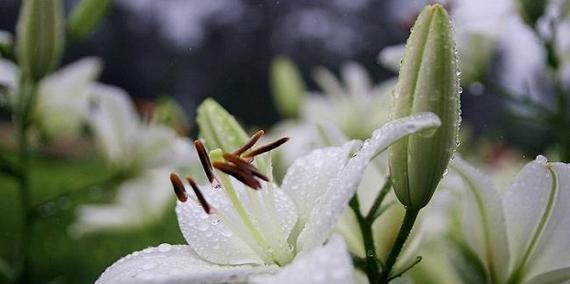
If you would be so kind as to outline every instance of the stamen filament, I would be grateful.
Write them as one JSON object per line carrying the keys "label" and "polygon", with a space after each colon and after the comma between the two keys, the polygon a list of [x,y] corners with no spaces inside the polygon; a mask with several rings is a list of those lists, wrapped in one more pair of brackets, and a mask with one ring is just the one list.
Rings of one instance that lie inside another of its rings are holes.
{"label": "stamen filament", "polygon": [[187,193],[183,184],[179,177],[174,173],[170,173],[170,180],[173,186],[175,194],[176,194],[178,200],[183,203],[187,201],[188,197]]}

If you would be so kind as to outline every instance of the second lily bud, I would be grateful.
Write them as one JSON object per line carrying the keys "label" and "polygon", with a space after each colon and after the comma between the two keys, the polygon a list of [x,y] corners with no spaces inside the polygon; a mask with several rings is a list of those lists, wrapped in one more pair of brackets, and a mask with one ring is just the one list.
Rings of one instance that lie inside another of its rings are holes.
{"label": "second lily bud", "polygon": [[418,210],[422,208],[428,203],[444,173],[457,146],[457,138],[460,119],[459,99],[460,89],[459,84],[456,51],[450,19],[444,8],[437,4],[426,7],[417,18],[410,36],[407,42],[400,70],[399,79],[394,95],[394,105],[393,118],[399,118],[421,112],[433,112],[440,117],[442,124],[435,132],[414,135],[404,138],[390,148],[390,167],[393,186],[399,201],[408,208]]}

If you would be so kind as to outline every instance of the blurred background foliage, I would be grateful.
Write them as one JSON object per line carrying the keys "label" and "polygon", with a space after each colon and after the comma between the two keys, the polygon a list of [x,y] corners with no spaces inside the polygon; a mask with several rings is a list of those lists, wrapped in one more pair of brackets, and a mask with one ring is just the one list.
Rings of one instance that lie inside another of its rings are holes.
{"label": "blurred background foliage", "polygon": [[[269,75],[272,61],[283,54],[295,64],[306,87],[313,91],[319,90],[312,76],[316,67],[323,66],[338,74],[342,65],[348,61],[358,62],[367,70],[374,82],[381,82],[394,76],[396,72],[378,63],[378,54],[383,48],[403,43],[417,14],[426,1],[324,0],[313,1],[293,0],[209,0],[114,0],[108,14],[96,31],[84,40],[69,44],[62,65],[86,56],[99,56],[105,64],[100,77],[101,82],[118,86],[129,92],[143,116],[148,116],[155,109],[157,100],[172,97],[183,107],[170,106],[168,111],[156,111],[154,118],[174,125],[180,133],[196,134],[194,118],[196,106],[206,97],[213,97],[246,125],[269,128],[282,118],[272,100]],[[95,159],[90,142],[74,142],[73,152],[66,144],[50,145],[32,159],[32,204],[38,217],[32,227],[31,259],[33,283],[91,283],[108,266],[121,256],[148,246],[155,246],[162,242],[184,243],[178,229],[174,210],[170,210],[157,224],[135,231],[95,234],[77,239],[67,233],[78,204],[107,201],[114,196],[113,185],[102,187],[100,183],[108,180],[110,174],[104,163]],[[471,82],[462,94],[463,137],[462,152],[492,162],[505,156],[528,159],[545,152],[550,159],[560,159],[557,142],[569,140],[567,100],[549,104],[545,94],[556,93],[556,86],[567,87],[567,82],[538,84],[532,95],[518,94],[503,86],[499,79],[506,72],[513,72],[502,67],[508,55],[492,47],[493,53],[474,61],[473,68],[483,70],[480,74],[465,74]],[[17,187],[14,180],[0,175],[0,255],[8,259],[13,256],[19,230]],[[547,1],[522,0],[514,5],[530,30],[539,31],[538,21],[547,11]],[[1,0],[0,5],[0,30],[14,32],[21,0]],[[13,130],[7,124],[11,114],[0,108],[0,150],[6,153],[8,159],[14,158]],[[554,52],[551,41],[544,40],[545,62],[551,68],[559,68],[567,55]],[[563,117],[540,119],[542,107],[551,112],[559,108]],[[483,1],[477,5],[482,9],[494,10],[500,1]],[[489,47],[475,38],[471,45],[482,51]],[[64,2],[67,14],[77,1],[69,0]],[[453,15],[454,0],[449,0],[444,2]],[[83,36],[85,31],[75,30],[68,33],[77,37]],[[533,80],[541,81],[545,74],[538,72]],[[174,119],[182,112],[185,119]],[[286,114],[295,112],[290,110],[280,110]],[[517,38],[510,39],[516,46]],[[525,53],[515,55],[522,59]]]}

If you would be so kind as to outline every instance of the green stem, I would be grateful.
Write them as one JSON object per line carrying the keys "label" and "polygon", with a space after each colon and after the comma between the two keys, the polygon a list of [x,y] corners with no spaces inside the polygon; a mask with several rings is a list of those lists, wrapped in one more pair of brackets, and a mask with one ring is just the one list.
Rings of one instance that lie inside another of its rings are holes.
{"label": "green stem", "polygon": [[388,283],[390,279],[390,274],[393,267],[412,229],[419,212],[419,209],[406,208],[406,211],[403,222],[395,242],[389,254],[383,269],[380,279],[379,283]]}
{"label": "green stem", "polygon": [[370,283],[377,283],[380,276],[379,272],[378,259],[376,255],[376,251],[372,231],[372,222],[363,216],[360,212],[360,206],[357,195],[355,194],[349,203],[357,218],[362,235],[365,251],[365,258],[364,260],[365,272],[367,276]]}
{"label": "green stem", "polygon": [[16,283],[27,283],[27,277],[29,274],[29,256],[30,234],[29,206],[30,202],[30,155],[29,142],[27,136],[27,125],[25,122],[25,116],[21,115],[18,129],[19,151],[20,168],[22,169],[18,177],[21,213],[21,229],[18,247],[19,253],[18,259],[19,260],[16,278]]}
{"label": "green stem", "polygon": [[21,229],[19,241],[17,247],[18,252],[17,265],[15,271],[15,283],[29,283],[30,272],[29,257],[29,251],[31,239],[31,234],[32,214],[30,214],[31,190],[31,155],[30,142],[28,137],[29,117],[35,103],[36,82],[23,75],[19,84],[19,92],[18,97],[19,101],[15,122],[17,126],[18,144],[18,156],[20,161],[18,179],[20,197],[21,217]]}
{"label": "green stem", "polygon": [[392,184],[391,181],[390,177],[388,176],[385,183],[382,188],[380,192],[376,198],[371,208],[366,216],[367,221],[371,223],[378,217],[377,212],[386,196],[389,192],[391,189]]}

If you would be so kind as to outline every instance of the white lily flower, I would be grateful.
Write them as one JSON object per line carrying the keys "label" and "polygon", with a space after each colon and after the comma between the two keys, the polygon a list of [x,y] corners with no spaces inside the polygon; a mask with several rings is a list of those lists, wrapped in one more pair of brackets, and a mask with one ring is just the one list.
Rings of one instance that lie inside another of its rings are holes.
{"label": "white lily flower", "polygon": [[[439,126],[441,121],[434,114],[424,113],[389,122],[374,132],[371,138],[365,141],[354,155],[350,155],[357,141],[351,141],[340,147],[329,147],[315,150],[307,156],[298,159],[289,169],[280,188],[252,166],[261,164],[260,169],[270,169],[268,156],[259,154],[272,149],[285,140],[279,140],[269,145],[248,151],[261,135],[257,134],[244,146],[232,153],[224,153],[220,150],[213,151],[208,155],[201,142],[195,142],[209,182],[204,191],[188,178],[194,194],[188,195],[178,176],[171,176],[179,201],[176,210],[182,232],[188,243],[188,256],[193,251],[186,267],[196,263],[195,268],[178,270],[173,277],[169,276],[170,267],[159,265],[146,271],[131,257],[117,262],[102,275],[98,283],[191,282],[209,282],[246,281],[248,275],[264,271],[270,272],[284,266],[271,276],[252,277],[252,281],[276,281],[280,283],[306,276],[298,272],[310,270],[315,283],[351,283],[352,278],[346,253],[340,253],[345,247],[333,238],[325,246],[321,247],[330,236],[339,218],[359,184],[364,172],[371,160],[400,138],[422,130]],[[163,258],[158,254],[146,253],[146,263],[171,263],[181,256],[179,252],[174,252]],[[313,263],[317,260],[327,267],[345,267],[338,271],[315,269],[322,265]],[[335,260],[325,258],[331,254],[318,252],[331,250],[335,247],[339,257]],[[227,278],[228,270],[235,271],[233,278]],[[247,160],[255,157],[254,164],[250,164]],[[160,250],[160,246],[149,251],[154,252]],[[177,267],[185,264],[181,259]],[[204,265],[206,260],[209,266]]]}
{"label": "white lily flower", "polygon": [[299,118],[295,120],[287,120],[274,127],[271,132],[273,136],[286,133],[293,139],[277,152],[277,168],[278,172],[287,168],[296,159],[307,154],[312,150],[325,145],[322,140],[318,129],[314,127],[318,125],[333,125],[340,130],[343,135],[353,139],[364,139],[374,130],[389,121],[391,101],[391,92],[395,85],[396,80],[389,80],[374,86],[369,76],[362,66],[354,62],[350,62],[341,67],[342,83],[328,69],[318,68],[314,74],[315,80],[322,90],[322,94],[316,94],[305,97],[299,113]]}
{"label": "white lily flower", "polygon": [[[89,99],[91,90],[100,71],[101,67],[101,63],[99,59],[95,58],[84,58],[68,65],[44,78],[39,82],[37,97],[37,103],[33,113],[33,117],[34,125],[40,129],[48,138],[63,137],[68,138],[78,135],[82,127],[86,122],[89,112]],[[5,60],[0,60],[0,83],[8,88],[8,92],[12,105],[15,105],[16,96],[18,95],[17,84],[20,74],[18,67],[10,62]]]}
{"label": "white lily flower", "polygon": [[113,204],[101,205],[86,205],[79,208],[77,221],[72,226],[72,232],[78,235],[97,231],[106,230],[128,229],[134,226],[142,226],[161,217],[173,200],[171,194],[169,181],[166,177],[168,173],[182,166],[189,166],[198,162],[190,143],[187,139],[178,137],[174,130],[161,125],[147,124],[140,119],[128,95],[123,91],[114,87],[102,85],[97,85],[93,90],[93,98],[96,104],[90,118],[90,124],[99,150],[114,172],[124,179],[118,186],[118,192]]}
{"label": "white lily flower", "polygon": [[538,156],[535,161],[528,163],[517,175],[509,188],[504,192],[499,192],[488,177],[482,174],[456,156],[451,165],[463,177],[467,190],[464,199],[462,226],[465,241],[476,254],[484,265],[490,283],[565,283],[570,280],[570,217],[570,164],[548,162],[544,156]]}

